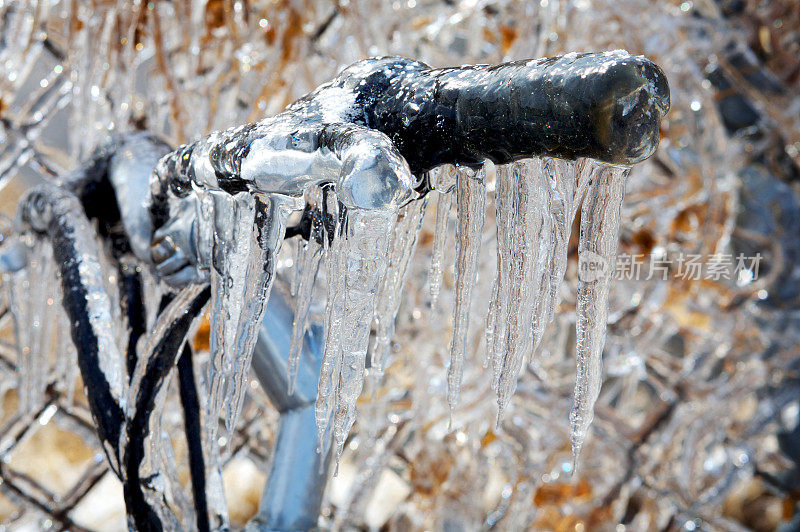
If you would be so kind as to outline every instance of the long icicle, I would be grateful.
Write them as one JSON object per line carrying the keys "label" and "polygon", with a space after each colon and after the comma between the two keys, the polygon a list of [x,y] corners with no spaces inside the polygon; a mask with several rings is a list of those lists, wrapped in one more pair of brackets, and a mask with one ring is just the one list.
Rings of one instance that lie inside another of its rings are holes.
{"label": "long icicle", "polygon": [[613,271],[618,242],[620,214],[629,168],[598,164],[599,169],[593,172],[581,210],[581,224],[580,228],[576,334],[577,338],[577,373],[573,408],[570,414],[571,436],[573,459],[577,463],[581,448],[592,420],[594,405],[599,395],[602,377],[602,355],[606,334],[609,286]]}
{"label": "long icicle", "polygon": [[593,180],[594,174],[602,170],[602,164],[589,159],[579,159],[576,163],[576,180],[575,189],[571,206],[571,219],[574,219],[577,214],[578,209],[580,208],[589,185]]}
{"label": "long icicle", "polygon": [[344,239],[345,243],[342,253],[346,254],[345,291],[341,333],[340,370],[337,391],[337,408],[334,419],[334,436],[337,457],[341,455],[346,438],[355,420],[357,401],[363,387],[365,365],[376,295],[379,288],[381,279],[385,276],[388,264],[388,250],[389,240],[395,225],[397,216],[395,211],[348,210]]}
{"label": "long icicle", "polygon": [[437,197],[436,216],[435,223],[434,236],[429,274],[429,288],[430,292],[431,308],[435,309],[437,305],[442,283],[443,275],[443,261],[448,235],[448,224],[452,201],[452,194],[444,192],[438,192]]}
{"label": "long icicle", "polygon": [[[288,392],[293,395],[304,335],[307,329],[307,321],[312,299],[314,286],[323,254],[323,240],[325,236],[324,223],[321,218],[314,217],[311,222],[311,226],[308,241],[298,244],[297,262],[295,266],[295,294],[295,310],[292,327],[287,369],[288,381]],[[317,209],[321,209],[323,198],[322,188],[312,186],[307,193],[308,204]]]}
{"label": "long icicle", "polygon": [[291,200],[282,196],[260,197],[247,193],[230,194],[218,191],[212,191],[201,194],[201,225],[212,228],[213,249],[211,279],[212,288],[210,345],[211,359],[208,369],[209,390],[204,438],[208,445],[214,446],[217,432],[217,420],[224,404],[227,404],[224,418],[229,437],[232,432],[242,404],[250,361],[274,275],[274,262],[282,240]]}
{"label": "long icicle", "polygon": [[[204,412],[201,430],[201,445],[205,459],[206,490],[208,495],[209,514],[217,517],[217,522],[227,523],[227,507],[222,487],[220,449],[216,438],[219,422],[220,400],[215,398],[224,392],[222,386],[226,377],[224,365],[222,335],[223,331],[222,324],[225,283],[222,277],[216,273],[212,263],[211,287],[211,301],[209,305],[211,321],[209,340],[209,360],[206,372],[206,385],[198,389]],[[217,253],[219,247],[224,246],[224,242],[216,242],[218,236],[215,225],[215,203],[220,202],[211,192],[200,189],[198,193],[197,214],[198,226],[198,237],[205,246],[209,247]]]}
{"label": "long icicle", "polygon": [[332,194],[326,196],[323,205],[323,216],[328,215],[333,217],[337,222],[334,234],[327,235],[324,241],[327,282],[327,295],[324,324],[325,340],[323,351],[323,359],[319,375],[318,391],[315,407],[315,415],[318,433],[319,453],[327,453],[332,436],[331,425],[331,416],[336,406],[336,390],[339,370],[341,345],[342,308],[344,304],[344,280],[346,268],[344,263],[345,255],[341,250],[344,246],[343,239],[343,227],[347,214]]}
{"label": "long icicle", "polygon": [[312,299],[314,286],[322,256],[322,244],[314,238],[310,238],[306,243],[300,245],[305,248],[303,252],[298,254],[300,262],[296,264],[297,272],[297,283],[295,299],[295,312],[293,321],[288,361],[288,393],[293,394],[303,342],[304,335],[307,329],[307,321]]}
{"label": "long icicle", "polygon": [[383,374],[394,334],[396,318],[402,298],[402,291],[408,267],[417,245],[418,237],[427,203],[427,198],[410,203],[407,207],[404,218],[398,223],[393,235],[393,239],[388,268],[380,288],[375,307],[376,332],[371,353],[371,381],[377,385]]}
{"label": "long icicle", "polygon": [[567,264],[568,247],[574,215],[572,209],[576,186],[577,162],[548,158],[543,160],[542,169],[545,178],[550,188],[550,212],[553,219],[553,233],[555,242],[550,269],[550,284],[547,304],[546,323],[552,322],[556,307],[560,301],[560,289],[565,275]]}
{"label": "long icicle", "polygon": [[437,305],[442,283],[444,253],[447,245],[449,233],[448,228],[452,203],[452,190],[455,186],[457,171],[452,165],[443,165],[429,173],[431,185],[437,192],[437,206],[431,260],[429,271],[429,287],[431,299],[431,310],[435,309]]}
{"label": "long icicle", "polygon": [[516,184],[514,197],[516,215],[511,228],[512,238],[507,243],[513,246],[505,252],[512,256],[508,300],[508,328],[505,337],[506,346],[500,353],[502,360],[497,385],[498,425],[514,391],[523,360],[531,345],[531,332],[534,322],[534,313],[542,296],[542,281],[545,277],[547,245],[546,239],[547,221],[546,190],[542,187],[541,174],[541,163],[538,159],[516,163],[511,167],[512,181]]}
{"label": "long icicle", "polygon": [[[263,290],[261,279],[251,278],[259,272],[253,271],[252,266],[256,266],[260,271],[271,270],[275,266],[251,259],[261,254],[255,239],[256,196],[240,193],[232,197],[232,217],[223,223],[232,223],[232,241],[227,243],[229,251],[224,257],[224,269],[215,270],[225,274],[223,278],[226,284],[223,303],[224,312],[223,319],[224,370],[226,374],[226,388],[214,398],[223,402],[212,406],[224,411],[224,419],[229,442],[234,428],[235,418],[233,410],[238,387],[241,383],[235,382],[235,375],[241,371],[241,358],[245,356],[241,343],[243,339],[242,319],[244,315],[253,313],[252,305],[259,303],[257,295],[252,292]],[[216,230],[220,221],[218,217]]]}
{"label": "long icicle", "polygon": [[466,168],[460,168],[456,180],[456,197],[458,221],[456,235],[456,277],[453,333],[450,345],[450,362],[447,374],[447,401],[450,407],[451,416],[459,400],[469,325],[469,315],[472,298],[472,292],[476,281],[485,215],[485,186],[483,170],[476,171]]}
{"label": "long icicle", "polygon": [[534,212],[538,214],[539,232],[537,236],[537,241],[539,246],[533,280],[535,287],[533,291],[535,300],[532,319],[533,349],[538,348],[548,322],[548,314],[552,292],[552,280],[553,265],[557,244],[554,232],[555,221],[552,212],[552,190],[545,173],[546,160],[539,160],[539,164],[535,165],[529,175],[537,188],[535,195],[536,206]]}
{"label": "long icicle", "polygon": [[[247,386],[247,378],[259,329],[265,313],[275,274],[275,264],[284,236],[287,219],[292,209],[298,207],[297,202],[284,196],[273,195],[268,198],[256,196],[252,212],[253,216],[249,226],[247,247],[243,251],[247,255],[241,258],[246,267],[234,271],[242,275],[240,281],[234,278],[233,285],[242,284],[241,296],[244,302],[236,327],[234,343],[235,349],[226,420],[229,437],[229,442],[241,410]],[[244,211],[248,216],[251,211],[248,206]]]}
{"label": "long icicle", "polygon": [[232,367],[233,348],[229,343],[232,339],[235,322],[231,316],[238,315],[239,309],[230,305],[241,306],[241,299],[232,296],[228,270],[231,264],[226,258],[234,252],[234,229],[240,225],[236,223],[234,197],[224,192],[206,192],[201,202],[208,200],[210,205],[204,205],[203,214],[210,217],[205,223],[210,224],[213,229],[213,250],[211,276],[211,318],[209,343],[210,347],[210,360],[208,366],[208,401],[206,407],[206,419],[204,429],[204,439],[212,449],[217,447],[216,438],[219,416],[227,389]]}
{"label": "long icicle", "polygon": [[496,211],[497,269],[490,305],[489,314],[491,321],[487,321],[487,356],[493,369],[492,387],[497,391],[505,354],[507,350],[507,332],[509,317],[510,274],[515,246],[516,198],[517,181],[519,172],[517,162],[497,167],[497,188],[495,205]]}

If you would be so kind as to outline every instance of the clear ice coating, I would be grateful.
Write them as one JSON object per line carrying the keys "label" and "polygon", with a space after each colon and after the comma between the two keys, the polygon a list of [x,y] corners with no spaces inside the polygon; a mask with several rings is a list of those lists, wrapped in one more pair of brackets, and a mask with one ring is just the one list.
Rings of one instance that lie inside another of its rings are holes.
{"label": "clear ice coating", "polygon": [[[137,479],[148,479],[143,484],[143,492],[146,499],[165,524],[176,529],[190,529],[195,519],[195,510],[183,488],[178,478],[176,462],[167,432],[165,431],[163,415],[169,391],[168,386],[162,386],[155,398],[147,424],[147,433],[134,435],[144,439],[144,447],[143,460],[138,464]],[[159,346],[159,341],[172,323],[183,313],[189,302],[201,292],[203,286],[193,285],[177,294],[173,302],[165,308],[154,325],[152,333],[142,347],[143,356],[138,359],[131,378],[127,401],[128,409],[127,416],[130,421],[137,413],[137,395],[148,370],[148,361],[152,359]],[[215,474],[208,475],[209,493],[214,493]],[[128,438],[127,434],[123,432],[122,439]]]}
{"label": "clear ice coating", "polygon": [[[370,366],[376,381],[382,374],[391,342],[404,276],[415,246],[425,204],[418,197],[436,190],[440,196],[430,277],[431,304],[436,304],[441,285],[451,189],[455,188],[457,220],[453,330],[447,374],[447,401],[452,411],[458,402],[468,339],[472,294],[478,275],[487,190],[480,164],[486,158],[511,165],[506,212],[497,211],[502,235],[488,337],[501,414],[512,395],[525,353],[537,347],[553,314],[564,269],[569,212],[575,187],[573,164],[524,156],[545,155],[573,158],[585,155],[628,164],[652,154],[654,133],[668,105],[668,89],[662,72],[647,59],[616,51],[597,54],[569,54],[549,61],[535,60],[459,69],[432,69],[422,63],[398,57],[366,60],[346,68],[336,78],[289,106],[285,112],[257,123],[216,133],[164,156],[156,167],[154,205],[167,202],[164,198],[198,191],[212,200],[211,221],[198,231],[200,241],[211,242],[212,319],[208,414],[205,439],[212,443],[216,434],[215,415],[226,404],[225,423],[230,433],[238,416],[255,336],[253,323],[261,320],[274,266],[259,271],[258,265],[274,259],[279,242],[259,247],[252,231],[258,194],[304,196],[311,187],[331,183],[341,208],[338,233],[325,246],[327,282],[326,335],[315,414],[322,446],[334,441],[339,454],[355,417],[355,405],[363,386],[370,333],[376,325]],[[297,299],[289,349],[288,386],[292,391],[321,251],[317,242],[301,245],[293,290]],[[495,95],[497,121],[486,121],[484,105],[487,91]],[[552,126],[565,115],[573,127],[569,133]],[[634,112],[641,118],[635,127],[618,116]],[[394,225],[398,207],[409,204],[399,226]],[[432,114],[443,117],[435,129],[423,117]],[[516,99],[519,92],[544,94],[538,99]],[[621,106],[620,92],[635,97]],[[404,120],[370,119],[402,115]],[[270,224],[280,234],[284,223]],[[422,102],[431,107],[417,114]]]}
{"label": "clear ice coating", "polygon": [[620,214],[629,168],[598,164],[592,173],[592,181],[589,185],[581,209],[581,221],[579,243],[579,251],[576,334],[577,340],[577,372],[573,408],[570,414],[571,442],[574,459],[576,462],[593,417],[594,405],[599,395],[602,378],[602,355],[605,342],[609,288],[614,266],[619,237]]}

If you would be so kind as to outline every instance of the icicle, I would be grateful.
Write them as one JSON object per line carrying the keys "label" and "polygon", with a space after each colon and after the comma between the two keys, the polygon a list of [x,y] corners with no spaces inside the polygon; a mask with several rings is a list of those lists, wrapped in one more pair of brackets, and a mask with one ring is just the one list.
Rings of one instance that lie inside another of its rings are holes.
{"label": "icicle", "polygon": [[431,261],[429,272],[429,286],[431,301],[431,309],[436,308],[441,288],[443,273],[443,260],[448,234],[448,228],[449,216],[452,202],[450,194],[449,193],[437,193],[437,205]]}
{"label": "icicle", "polygon": [[33,414],[42,404],[47,383],[50,352],[52,348],[52,327],[56,318],[54,265],[50,245],[43,240],[37,239],[30,254],[31,260],[26,269],[12,275],[12,310],[15,316],[19,351],[18,389],[20,404],[19,409],[22,414]]}
{"label": "icicle", "polygon": [[593,176],[598,172],[602,171],[602,164],[589,159],[579,159],[576,163],[576,180],[575,189],[571,206],[571,219],[574,220],[578,210],[581,206],[588,187],[593,180]]}
{"label": "icicle", "polygon": [[208,371],[209,397],[205,438],[212,442],[216,437],[216,421],[223,404],[227,404],[225,419],[227,429],[230,437],[241,408],[246,388],[246,381],[253,350],[271,287],[274,273],[274,261],[282,241],[287,216],[294,201],[275,195],[265,198],[246,193],[230,194],[214,191],[206,194],[211,200],[211,213],[201,205],[205,225],[211,222],[213,230],[212,286],[210,350],[211,358]]}
{"label": "icicle", "polygon": [[313,293],[313,289],[317,275],[322,254],[322,244],[313,238],[301,246],[306,249],[298,256],[302,262],[296,264],[298,281],[297,282],[297,293],[295,297],[295,309],[288,361],[288,373],[289,381],[288,390],[290,394],[294,393],[294,387],[304,335],[307,329],[307,320]]}
{"label": "icicle", "polygon": [[442,266],[449,233],[448,226],[452,202],[452,196],[450,192],[455,185],[456,171],[452,165],[445,165],[430,172],[430,183],[437,192],[437,207],[431,261],[429,272],[429,287],[431,298],[431,309],[436,308],[441,288],[443,273]]}
{"label": "icicle", "polygon": [[298,254],[297,273],[297,292],[295,298],[295,309],[288,360],[288,378],[289,382],[288,389],[289,393],[293,394],[300,356],[303,344],[304,335],[307,329],[307,320],[313,293],[313,289],[317,275],[322,254],[322,244],[312,236],[309,241],[301,245],[304,251]]}
{"label": "icicle", "polygon": [[579,254],[576,334],[577,338],[577,373],[573,408],[570,415],[571,439],[574,460],[576,463],[593,416],[594,405],[599,394],[602,374],[602,353],[605,341],[608,306],[608,293],[617,249],[621,207],[629,168],[592,163],[595,168],[591,170],[592,178],[582,205],[579,247]]}
{"label": "icicle", "polygon": [[552,210],[553,201],[551,184],[546,173],[548,160],[540,160],[528,177],[537,188],[535,196],[537,204],[535,208],[541,225],[538,237],[539,246],[533,280],[535,286],[533,293],[535,298],[532,327],[533,339],[533,351],[538,348],[549,320],[548,314],[551,303],[551,297],[554,297],[552,290],[552,275],[554,271],[554,264],[556,248],[556,239],[554,231],[555,222]]}
{"label": "icicle", "polygon": [[491,360],[493,371],[492,387],[497,390],[507,345],[506,340],[506,332],[509,320],[510,273],[515,245],[514,225],[516,216],[516,209],[515,205],[517,182],[519,172],[517,163],[497,167],[497,189],[495,202],[497,234],[497,270],[493,285],[492,297],[490,301],[487,325],[487,360]]}
{"label": "icicle", "polygon": [[362,391],[366,358],[376,295],[382,278],[386,275],[388,263],[388,243],[396,222],[396,212],[349,210],[347,216],[344,252],[346,257],[345,292],[341,334],[341,361],[338,387],[337,409],[334,420],[334,435],[337,457],[341,454],[345,440],[355,420],[357,399]]}
{"label": "icicle", "polygon": [[331,415],[335,408],[335,393],[339,377],[339,366],[341,362],[341,332],[345,290],[345,258],[342,227],[345,214],[340,215],[335,201],[331,201],[328,210],[338,221],[335,235],[331,241],[325,240],[326,251],[327,295],[324,325],[325,339],[322,362],[319,376],[318,391],[315,406],[315,414],[318,432],[319,448],[320,453],[326,453],[331,439]]}
{"label": "icicle", "polygon": [[[234,287],[241,286],[241,292],[235,293],[235,297],[240,297],[244,303],[239,314],[235,329],[232,379],[229,388],[229,398],[226,421],[230,441],[236,422],[241,411],[247,384],[247,378],[256,341],[272,286],[275,270],[275,261],[283,241],[287,218],[292,210],[298,206],[295,200],[277,195],[273,195],[266,199],[256,196],[253,208],[249,202],[244,206],[236,199],[240,209],[244,209],[243,223],[249,222],[249,226],[242,228],[247,242],[238,258],[244,267],[234,268],[233,264],[228,269]],[[236,262],[237,256],[231,256],[226,259]]]}
{"label": "icicle", "polygon": [[456,269],[454,319],[453,334],[450,346],[450,363],[447,376],[447,400],[452,413],[458,403],[468,334],[470,305],[472,300],[472,290],[476,282],[485,213],[485,187],[483,172],[464,168],[459,170],[456,181],[456,197],[458,221],[456,236]]}
{"label": "icicle", "polygon": [[375,298],[388,265],[388,245],[396,220],[396,213],[392,211],[349,210],[339,218],[340,227],[332,245],[327,251],[328,279],[328,297],[325,322],[326,338],[316,406],[316,415],[321,451],[325,452],[332,436],[336,446],[336,457],[340,455],[346,438],[355,419],[357,400],[362,390],[369,337],[375,305]]}
{"label": "icicle", "polygon": [[[534,327],[535,312],[541,301],[545,280],[549,280],[549,274],[546,268],[549,247],[547,199],[548,195],[541,178],[541,162],[537,159],[513,164],[500,175],[500,179],[511,181],[514,185],[501,184],[506,200],[511,187],[511,198],[514,203],[511,220],[503,219],[507,236],[498,239],[498,246],[509,260],[507,285],[503,282],[503,303],[509,307],[505,311],[506,330],[499,343],[495,339],[495,368],[498,409],[498,425],[515,389],[517,378],[525,356],[531,345],[531,332]],[[501,264],[503,274],[506,267]]]}
{"label": "icicle", "polygon": [[[308,241],[298,245],[297,261],[295,265],[294,285],[295,309],[291,336],[287,370],[288,380],[288,393],[293,394],[304,335],[307,329],[307,320],[312,298],[314,285],[316,280],[323,249],[323,240],[327,237],[321,216],[312,218],[311,226]],[[320,187],[311,187],[307,192],[307,204],[313,208],[322,211],[323,193]]]}
{"label": "icicle", "polygon": [[[210,222],[213,229],[213,251],[211,277],[212,294],[211,307],[210,356],[207,381],[209,388],[205,433],[205,438],[212,446],[216,444],[217,422],[226,394],[229,380],[231,376],[235,351],[232,344],[243,301],[231,293],[235,290],[241,293],[242,286],[233,286],[232,268],[241,268],[242,254],[241,248],[246,246],[246,238],[242,230],[250,231],[253,219],[252,210],[248,218],[241,209],[237,209],[235,197],[226,193],[214,191],[206,193],[211,202]],[[247,205],[248,198],[255,200],[251,195],[239,194],[242,207],[254,208],[254,203]]]}
{"label": "icicle", "polygon": [[554,316],[556,307],[560,301],[560,290],[566,270],[568,256],[568,246],[574,214],[572,209],[575,194],[577,165],[576,161],[568,161],[557,159],[544,159],[542,166],[543,175],[550,187],[550,209],[553,225],[554,247],[550,269],[550,283],[545,324],[551,322]]}
{"label": "icicle", "polygon": [[294,298],[296,297],[299,283],[304,272],[302,265],[307,262],[306,253],[308,250],[307,242],[302,241],[297,243],[294,249],[293,274],[291,278],[289,289],[290,296]]}
{"label": "icicle", "polygon": [[404,218],[397,225],[393,233],[392,248],[389,257],[389,264],[377,298],[375,311],[376,327],[375,339],[371,353],[371,370],[372,380],[376,384],[382,377],[394,332],[396,318],[402,297],[402,291],[409,262],[415,251],[427,202],[427,198],[413,202],[407,206]]}
{"label": "icicle", "polygon": [[495,334],[498,319],[497,316],[499,312],[498,306],[499,288],[498,280],[496,277],[492,282],[489,305],[487,314],[485,335],[486,343],[486,355],[483,364],[483,368],[488,368],[493,361]]}

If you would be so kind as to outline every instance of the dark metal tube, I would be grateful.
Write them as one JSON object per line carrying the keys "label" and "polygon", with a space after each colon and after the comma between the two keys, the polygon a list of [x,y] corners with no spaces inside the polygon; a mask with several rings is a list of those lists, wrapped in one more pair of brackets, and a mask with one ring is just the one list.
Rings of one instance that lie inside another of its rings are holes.
{"label": "dark metal tube", "polygon": [[355,66],[339,75],[348,86],[356,75],[368,80],[361,90],[367,125],[389,135],[416,175],[444,163],[480,164],[486,157],[499,164],[530,156],[547,156],[571,159],[589,157],[608,163],[630,165],[649,157],[657,146],[660,121],[669,108],[669,89],[665,75],[655,63],[641,56],[631,56],[627,52],[617,51],[594,54],[569,54],[561,57],[506,63],[494,66],[482,65],[430,70],[420,63],[398,58],[374,59],[367,76]]}

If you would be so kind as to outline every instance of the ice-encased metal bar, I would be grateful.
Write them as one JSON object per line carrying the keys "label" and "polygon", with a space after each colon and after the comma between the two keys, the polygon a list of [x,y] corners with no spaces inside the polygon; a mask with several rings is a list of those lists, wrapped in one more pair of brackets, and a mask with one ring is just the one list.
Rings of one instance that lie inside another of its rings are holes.
{"label": "ice-encased metal bar", "polygon": [[147,334],[147,320],[144,299],[144,293],[142,273],[133,261],[120,261],[119,270],[119,288],[121,304],[125,312],[125,317],[129,331],[126,349],[126,367],[129,378],[133,375],[137,361],[137,346],[139,339]]}
{"label": "ice-encased metal bar", "polygon": [[211,528],[209,519],[206,489],[207,484],[205,470],[206,465],[201,442],[202,429],[200,413],[201,405],[193,368],[193,353],[191,347],[185,343],[177,364],[180,399],[184,414],[184,422],[193,497],[195,508],[198,532],[208,532]]}
{"label": "ice-encased metal bar", "polygon": [[[156,399],[167,377],[176,365],[190,327],[210,298],[209,287],[193,286],[186,289],[173,299],[161,313],[145,351],[145,356],[138,361],[131,388],[129,410],[125,427],[125,436],[123,442],[123,465],[124,491],[128,513],[135,523],[138,530],[162,530],[165,525],[147,501],[144,492],[152,480],[141,476],[139,469],[145,457],[145,441],[147,437],[160,438],[159,434],[150,434],[149,422],[156,409]],[[198,516],[198,524],[207,522],[208,516]],[[192,476],[196,477],[198,471],[192,471]]]}
{"label": "ice-encased metal bar", "polygon": [[84,214],[78,198],[66,190],[50,185],[43,185],[30,190],[20,202],[19,219],[22,230],[31,230],[48,239],[52,246],[54,259],[60,272],[62,291],[62,302],[70,322],[70,332],[78,353],[78,362],[86,389],[89,406],[96,423],[98,433],[112,468],[121,477],[119,445],[125,410],[125,373],[122,354],[118,352],[113,332],[111,302],[104,289],[102,272],[99,261],[101,251],[94,237],[94,229]]}
{"label": "ice-encased metal bar", "polygon": [[429,187],[410,178],[444,163],[478,165],[488,158],[500,164],[531,156],[549,156],[569,159],[588,157],[615,164],[632,164],[651,156],[657,144],[660,120],[669,108],[669,88],[661,68],[644,57],[615,51],[592,54],[568,54],[560,57],[480,66],[433,69],[422,63],[399,57],[368,59],[348,67],[333,80],[292,104],[282,113],[258,123],[226,130],[174,151],[162,160],[156,173],[160,181],[153,186],[151,207],[155,227],[163,224],[169,190],[178,197],[190,193],[192,183],[233,193],[243,191],[300,195],[311,183],[336,182],[337,192],[348,207],[371,208],[403,203],[414,197],[407,189],[412,186],[425,193]]}
{"label": "ice-encased metal bar", "polygon": [[465,66],[456,68],[430,69],[422,63],[396,58],[362,61],[344,71],[331,85],[356,88],[359,78],[366,79],[365,88],[360,89],[358,100],[365,102],[364,113],[366,124],[385,133],[396,144],[415,175],[444,163],[479,164],[487,158],[499,164],[533,156],[548,156],[569,159],[588,157],[615,164],[632,164],[651,156],[657,144],[660,119],[669,107],[669,92],[666,78],[660,68],[646,58],[619,51],[579,54],[491,65]]}
{"label": "ice-encased metal bar", "polygon": [[335,183],[337,197],[350,208],[375,209],[394,208],[414,197],[412,191],[414,182],[407,164],[389,139],[379,131],[348,122],[327,123],[316,117],[286,116],[288,112],[261,122],[220,132],[170,153],[162,159],[156,167],[152,184],[150,210],[154,228],[165,224],[169,211],[169,198],[182,198],[189,194],[192,186],[234,194],[242,191],[300,197],[308,187],[314,184]]}
{"label": "ice-encased metal bar", "polygon": [[[29,192],[20,203],[20,219],[23,230],[33,230],[49,240],[61,275],[64,307],[69,317],[72,340],[78,351],[78,361],[86,388],[90,408],[97,424],[98,433],[114,470],[124,480],[126,504],[129,514],[140,530],[160,529],[162,520],[150,507],[142,494],[137,472],[144,453],[143,442],[155,397],[166,375],[173,368],[190,322],[208,298],[208,289],[204,290],[205,300],[200,296],[179,312],[180,316],[165,328],[165,335],[157,339],[155,355],[140,362],[147,366],[134,383],[136,402],[128,406],[122,353],[118,352],[115,340],[111,335],[113,330],[111,303],[103,285],[100,267],[100,251],[94,238],[91,224],[84,214],[79,199],[62,188],[42,186]],[[132,409],[130,418],[126,419],[126,405]]]}

